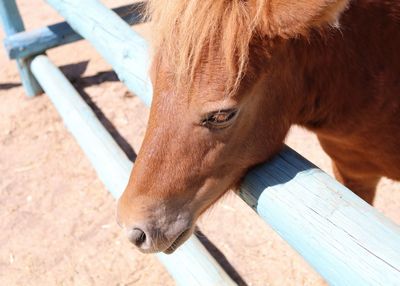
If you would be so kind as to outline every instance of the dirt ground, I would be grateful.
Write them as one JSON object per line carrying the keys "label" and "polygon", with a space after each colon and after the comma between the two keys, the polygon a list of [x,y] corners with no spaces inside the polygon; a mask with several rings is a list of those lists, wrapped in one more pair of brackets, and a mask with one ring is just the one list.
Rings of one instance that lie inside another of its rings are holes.
{"label": "dirt ground", "polygon": [[[6,58],[5,52],[1,50],[0,61],[0,274],[0,285],[174,285],[173,280],[154,256],[139,254],[127,240],[115,222],[115,201],[97,178],[93,169],[76,143],[64,127],[63,123],[47,97],[43,95],[32,99],[26,97],[20,83],[15,64]],[[324,281],[276,234],[233,194],[229,194],[200,219],[199,226],[202,231],[221,253],[216,256],[230,268],[230,272],[240,285],[325,285]],[[81,94],[86,98],[90,97],[94,104],[103,111],[97,114],[109,128],[118,130],[120,141],[126,140],[133,148],[129,152],[138,152],[146,125],[148,110],[117,79],[110,66],[106,64],[87,42],[83,41],[49,51],[48,55],[67,75]],[[329,159],[322,151],[313,135],[299,128],[293,128],[287,140],[288,144],[326,171],[331,174]],[[23,0],[19,2],[27,29],[32,29],[61,20],[59,16],[40,0]],[[400,184],[384,179],[379,186],[376,207],[396,222],[400,224]],[[115,1],[103,1],[113,7],[132,2],[123,0]]]}

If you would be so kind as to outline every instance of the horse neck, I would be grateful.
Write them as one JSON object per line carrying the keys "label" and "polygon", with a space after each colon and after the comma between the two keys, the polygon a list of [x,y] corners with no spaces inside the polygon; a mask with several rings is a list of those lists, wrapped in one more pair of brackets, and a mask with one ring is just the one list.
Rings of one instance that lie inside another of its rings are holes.
{"label": "horse neck", "polygon": [[305,126],[310,129],[320,129],[333,127],[347,118],[354,110],[354,104],[360,104],[362,100],[360,94],[352,83],[356,78],[360,76],[349,63],[347,59],[347,51],[334,35],[328,35],[326,39],[322,34],[315,33],[306,39],[300,39],[292,40],[289,44],[288,50],[291,55],[291,62],[287,63],[292,66],[290,75],[294,84],[291,92],[296,109],[292,111],[294,116],[294,123]]}
{"label": "horse neck", "polygon": [[287,90],[288,98],[293,104],[293,123],[302,125],[316,132],[333,134],[340,136],[353,132],[368,120],[383,120],[381,115],[384,110],[388,114],[388,103],[392,106],[390,112],[398,111],[395,106],[400,106],[399,89],[395,75],[400,67],[400,56],[397,51],[400,45],[400,31],[398,22],[395,17],[389,16],[384,8],[377,9],[369,4],[368,8],[355,5],[341,18],[342,29],[328,28],[324,31],[311,33],[308,38],[301,38],[283,42],[278,64],[283,64],[285,83],[291,83]]}
{"label": "horse neck", "polygon": [[359,116],[355,107],[365,107],[372,104],[372,96],[368,96],[364,86],[365,76],[359,67],[360,63],[354,62],[363,59],[355,59],[351,44],[344,42],[339,31],[332,32],[326,36],[317,32],[306,39],[291,40],[286,46],[286,53],[281,60],[286,63],[286,83],[290,83],[287,89],[288,99],[293,105],[291,112],[293,123],[301,125],[314,131],[329,131],[346,132],[351,126],[347,124],[350,120],[358,121],[357,116]]}

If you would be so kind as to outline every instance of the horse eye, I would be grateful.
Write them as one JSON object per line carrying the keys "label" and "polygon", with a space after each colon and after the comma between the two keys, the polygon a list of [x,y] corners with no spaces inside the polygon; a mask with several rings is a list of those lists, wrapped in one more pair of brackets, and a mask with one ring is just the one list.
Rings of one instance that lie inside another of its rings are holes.
{"label": "horse eye", "polygon": [[211,129],[221,129],[229,126],[233,119],[236,117],[237,113],[237,109],[227,109],[225,110],[221,110],[207,114],[205,118],[201,121],[201,125]]}

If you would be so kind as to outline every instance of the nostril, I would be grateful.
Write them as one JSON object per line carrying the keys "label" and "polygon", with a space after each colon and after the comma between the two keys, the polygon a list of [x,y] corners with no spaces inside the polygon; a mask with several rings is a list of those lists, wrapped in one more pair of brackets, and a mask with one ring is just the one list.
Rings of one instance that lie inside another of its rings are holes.
{"label": "nostril", "polygon": [[138,228],[134,228],[128,232],[128,237],[130,241],[138,247],[140,247],[146,240],[146,235],[144,231]]}

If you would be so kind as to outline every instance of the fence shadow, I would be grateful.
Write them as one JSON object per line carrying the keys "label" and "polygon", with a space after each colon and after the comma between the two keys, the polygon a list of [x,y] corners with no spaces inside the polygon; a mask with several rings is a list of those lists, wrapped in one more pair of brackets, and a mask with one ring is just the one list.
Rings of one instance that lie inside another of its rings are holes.
{"label": "fence shadow", "polygon": [[0,90],[8,90],[16,87],[20,87],[21,85],[21,83],[0,83]]}
{"label": "fence shadow", "polygon": [[218,263],[225,271],[232,280],[236,282],[239,286],[247,286],[247,284],[241,276],[234,267],[227,259],[223,253],[206,237],[198,227],[196,227],[195,235],[200,241],[207,250],[215,259]]}

